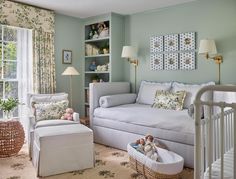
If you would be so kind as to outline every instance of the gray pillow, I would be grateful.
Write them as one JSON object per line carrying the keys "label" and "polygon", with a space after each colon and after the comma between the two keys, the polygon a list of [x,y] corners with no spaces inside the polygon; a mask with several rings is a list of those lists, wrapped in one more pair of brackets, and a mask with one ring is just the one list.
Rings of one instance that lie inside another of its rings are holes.
{"label": "gray pillow", "polygon": [[124,94],[120,94],[105,96],[100,97],[99,102],[100,106],[104,108],[107,108],[120,105],[127,104],[135,103],[135,102],[137,95],[133,93],[128,93]]}
{"label": "gray pillow", "polygon": [[[192,118],[194,118],[194,106],[192,103],[188,108],[188,115]],[[204,117],[204,110],[203,105],[200,112],[201,114],[201,119],[205,118]]]}

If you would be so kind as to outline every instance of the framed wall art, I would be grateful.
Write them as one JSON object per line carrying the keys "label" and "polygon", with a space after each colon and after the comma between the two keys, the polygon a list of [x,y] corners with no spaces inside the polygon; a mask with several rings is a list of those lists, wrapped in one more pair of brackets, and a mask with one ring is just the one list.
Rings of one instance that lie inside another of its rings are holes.
{"label": "framed wall art", "polygon": [[151,59],[150,62],[150,66],[151,70],[163,70],[164,68],[164,63],[163,54],[159,54],[158,53],[154,54],[151,54],[150,59]]}
{"label": "framed wall art", "polygon": [[195,56],[195,52],[183,52],[185,53],[180,53],[180,70],[192,70],[196,69],[196,63]]}
{"label": "framed wall art", "polygon": [[178,34],[172,34],[168,35],[165,35],[164,38],[164,51],[168,52],[173,51],[178,51],[179,47],[178,40]]}
{"label": "framed wall art", "polygon": [[164,54],[164,69],[167,70],[178,70],[178,53],[167,53],[169,54]]}
{"label": "framed wall art", "polygon": [[71,64],[72,62],[72,51],[70,50],[63,50],[62,53],[62,63],[65,64]]}
{"label": "framed wall art", "polygon": [[154,36],[150,38],[150,52],[152,53],[163,52],[163,46],[164,48],[163,41],[163,36]]}
{"label": "framed wall art", "polygon": [[195,49],[195,43],[196,45],[195,36],[195,32],[188,32],[184,33],[180,33],[179,35],[180,49],[180,51],[196,50]]}

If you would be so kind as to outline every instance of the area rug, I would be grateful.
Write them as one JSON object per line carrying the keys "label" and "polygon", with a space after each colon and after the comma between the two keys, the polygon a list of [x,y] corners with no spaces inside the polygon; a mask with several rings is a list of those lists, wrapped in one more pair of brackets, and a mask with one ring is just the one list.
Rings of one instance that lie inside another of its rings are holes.
{"label": "area rug", "polygon": [[[50,179],[102,179],[106,178],[119,179],[144,179],[144,177],[136,172],[130,168],[128,156],[127,152],[97,144],[95,144],[95,168],[91,169],[81,170],[48,177],[43,178]],[[29,159],[27,151],[27,147],[25,144],[22,149],[17,156],[11,157],[10,158],[0,159],[0,179],[37,179],[34,167]],[[193,170],[191,169],[185,168],[181,175],[181,179],[193,179]]]}

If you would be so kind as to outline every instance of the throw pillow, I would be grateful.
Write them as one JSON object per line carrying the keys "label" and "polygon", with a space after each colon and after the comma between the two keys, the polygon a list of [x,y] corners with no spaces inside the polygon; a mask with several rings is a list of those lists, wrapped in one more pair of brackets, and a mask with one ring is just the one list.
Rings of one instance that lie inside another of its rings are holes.
{"label": "throw pillow", "polygon": [[[191,104],[188,109],[188,115],[192,118],[194,118],[194,106],[195,105]],[[204,117],[204,112],[203,105],[200,112],[201,116],[201,119],[205,118]]]}
{"label": "throw pillow", "polygon": [[174,93],[175,92],[166,91],[162,90],[158,90],[157,89],[155,98],[153,106],[151,107],[158,108],[166,109],[177,110],[181,110],[183,109],[183,105],[186,94],[186,91],[178,91]]}
{"label": "throw pillow", "polygon": [[152,105],[154,101],[156,90],[170,90],[171,88],[171,82],[162,83],[147,81],[142,81],[139,89],[138,96],[136,102],[142,104]]}
{"label": "throw pillow", "polygon": [[46,120],[59,119],[60,119],[63,114],[64,114],[66,109],[68,106],[68,100],[63,100],[58,102],[44,103],[35,103],[34,105],[35,111],[35,115],[36,121]]}
{"label": "throw pillow", "polygon": [[[175,82],[173,82],[172,86],[172,90],[170,90],[174,92],[179,91],[186,91],[186,97],[184,103],[184,108],[187,110],[191,103],[192,105],[193,103],[197,93],[202,87],[211,85],[215,85],[215,83],[214,82],[210,82],[201,84],[187,84]],[[213,93],[207,92],[203,95],[202,99],[204,100],[208,100],[212,99],[212,94]]]}

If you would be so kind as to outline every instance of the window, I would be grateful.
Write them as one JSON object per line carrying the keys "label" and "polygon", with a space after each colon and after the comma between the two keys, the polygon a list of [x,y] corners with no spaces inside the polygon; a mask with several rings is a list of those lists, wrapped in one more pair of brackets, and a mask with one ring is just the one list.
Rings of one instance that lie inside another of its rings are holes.
{"label": "window", "polygon": [[[17,56],[17,28],[12,27],[3,25],[0,25],[0,97],[4,99],[10,97],[18,98],[18,81],[17,68],[18,63]],[[13,114],[14,116],[18,116],[18,109],[16,109]],[[3,118],[3,114],[4,115],[2,111],[0,111],[0,118]]]}

